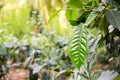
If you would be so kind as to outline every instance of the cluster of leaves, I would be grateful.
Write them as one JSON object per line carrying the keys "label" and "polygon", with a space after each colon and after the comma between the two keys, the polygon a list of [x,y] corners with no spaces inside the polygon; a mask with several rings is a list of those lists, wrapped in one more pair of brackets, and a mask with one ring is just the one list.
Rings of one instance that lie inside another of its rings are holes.
{"label": "cluster of leaves", "polygon": [[[79,0],[73,1],[75,0],[70,0],[67,2],[66,17],[71,25],[74,26],[78,26],[75,31],[72,38],[70,45],[70,57],[73,64],[79,69],[81,69],[80,68],[84,62],[85,57],[88,49],[90,53],[91,52],[95,52],[96,48],[98,51],[97,47],[101,47],[101,46],[106,48],[106,49],[109,54],[109,59],[112,57],[119,58],[120,50],[120,22],[119,24],[120,18],[119,16],[120,12],[120,5],[119,1],[115,0]],[[117,66],[120,64],[118,59]],[[90,78],[87,79],[91,80]]]}
{"label": "cluster of leaves", "polygon": [[[47,33],[43,32],[43,33],[36,35],[38,36],[32,35],[34,36],[28,35],[24,36],[20,41],[19,38],[12,36],[10,36],[10,38],[8,40],[1,44],[0,51],[0,64],[8,67],[7,62],[7,61],[11,61],[13,63],[19,63],[24,66],[30,68],[31,75],[30,77],[31,79],[29,80],[33,80],[33,77],[36,78],[34,74],[37,74],[41,69],[45,69],[47,72],[54,71],[55,73],[53,77],[49,75],[51,79],[52,78],[56,78],[60,77],[64,72],[64,75],[69,76],[72,70],[71,70],[72,68],[70,60],[68,54],[67,47],[68,43],[68,39],[66,38],[64,38],[55,34],[55,32]],[[3,62],[4,60],[4,64]],[[45,76],[44,74],[43,76]]]}
{"label": "cluster of leaves", "polygon": [[[25,66],[30,65],[28,66],[33,65],[32,70],[33,68],[32,74],[38,73],[40,70],[44,69],[48,72],[42,74],[43,80],[47,78],[48,80],[48,78],[44,76],[48,76],[49,78],[49,80],[57,78],[61,76],[61,74],[65,73],[67,77],[67,75],[69,76],[71,72],[70,73],[71,69],[71,66],[72,68],[70,60],[68,56],[67,46],[68,42],[68,40],[60,36],[55,35],[55,32],[51,32],[53,33],[47,34],[45,36],[43,35],[37,39],[33,42],[35,48],[34,49],[30,49],[30,54],[26,59],[24,64]],[[47,73],[51,72],[53,72],[51,71],[55,72],[52,76],[49,74]]]}
{"label": "cluster of leaves", "polygon": [[[87,27],[90,31],[88,31],[88,33],[92,33],[90,29],[92,29],[96,28],[96,30],[101,31],[97,34],[102,36],[100,38],[95,44],[100,44],[100,42],[105,41],[106,41],[106,47],[108,51],[112,54],[119,54],[119,38],[120,28],[119,30],[120,25],[119,23],[120,19],[119,15],[120,13],[119,8],[120,4],[115,0],[101,0],[103,1],[97,0],[91,0],[87,1],[83,0],[77,0],[75,3],[73,0],[69,0],[68,4],[67,2],[68,7],[66,12],[66,16],[69,21],[71,25],[76,26],[80,25],[78,24],[84,23],[85,26],[83,27]],[[77,29],[75,32],[75,35],[73,35],[73,39],[71,45],[72,46],[70,50],[72,50],[72,52],[70,51],[71,53],[69,54],[74,56],[71,56],[71,58],[74,64],[79,68],[81,67],[77,64],[82,64],[83,62],[84,61],[76,60],[76,56],[78,58],[83,58],[83,55],[87,53],[85,52],[81,52],[80,48],[81,49],[87,46],[83,44],[87,44],[87,41],[85,41],[85,38],[83,39],[80,37],[84,35],[82,34],[87,34],[87,32],[81,32],[84,30],[80,29],[81,30]],[[77,40],[77,32],[79,32],[79,40]],[[95,37],[90,37],[90,39],[94,38]],[[74,48],[78,46],[80,47],[76,48]],[[78,26],[81,27],[83,26]],[[77,62],[80,61],[79,63]],[[112,25],[112,29],[111,27]],[[79,57],[78,55],[79,53]],[[84,29],[85,31],[85,28]]]}
{"label": "cluster of leaves", "polygon": [[[57,71],[54,77],[59,77],[60,79],[61,74],[65,73],[65,74],[69,75],[71,70],[69,70],[71,66],[72,67],[67,52],[68,54],[67,47],[68,41],[67,39],[60,36],[54,34],[61,34],[61,33],[65,35],[66,31],[70,28],[63,28],[66,29],[67,30],[61,30],[64,29],[58,26],[62,26],[64,24],[61,25],[58,18],[55,18],[55,20],[48,23],[48,24],[53,27],[43,27],[44,21],[46,25],[49,15],[48,11],[50,12],[51,11],[52,12],[58,8],[56,8],[54,9],[52,3],[50,3],[54,0],[50,1],[46,0],[35,0],[37,1],[29,0],[25,0],[17,1],[11,0],[13,1],[5,0],[1,0],[0,2],[4,2],[3,3],[0,7],[0,18],[1,16],[0,23],[0,43],[2,47],[1,46],[0,61],[1,65],[5,65],[6,66],[7,61],[11,61],[13,63],[19,63],[19,62],[25,66],[32,68],[33,69],[30,69],[30,80],[35,80],[35,77],[39,77],[37,76],[39,75],[35,76],[41,69]],[[50,28],[52,28],[56,28],[57,32],[53,32],[49,31],[50,30],[54,30]],[[62,1],[57,1],[55,0],[55,4],[58,3],[62,4]],[[58,23],[55,23],[56,19]],[[44,29],[46,30],[48,31],[44,32]],[[51,8],[52,7],[53,9],[48,9]],[[5,49],[4,51],[3,53],[3,49]],[[51,32],[52,33],[49,33],[47,32]],[[43,79],[45,80],[44,76]],[[58,4],[57,7],[59,7]],[[42,7],[47,7],[45,8]],[[39,3],[40,1],[40,5]],[[54,21],[54,25],[53,23]]]}

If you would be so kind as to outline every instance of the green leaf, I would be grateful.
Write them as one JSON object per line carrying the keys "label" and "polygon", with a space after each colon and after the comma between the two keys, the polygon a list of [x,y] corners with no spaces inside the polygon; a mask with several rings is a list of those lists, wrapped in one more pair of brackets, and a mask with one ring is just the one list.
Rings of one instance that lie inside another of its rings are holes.
{"label": "green leaf", "polygon": [[59,12],[63,9],[59,9],[54,12],[53,13],[50,17],[48,21],[48,24]]}
{"label": "green leaf", "polygon": [[70,46],[70,55],[69,53],[72,62],[79,70],[80,68],[84,62],[85,57],[87,52],[87,34],[84,24],[79,24],[81,25],[77,27],[73,35]]}
{"label": "green leaf", "polygon": [[97,14],[96,12],[91,12],[86,21],[85,24],[87,26],[96,18]]}
{"label": "green leaf", "polygon": [[68,7],[73,8],[82,8],[83,7],[82,0],[69,0],[68,4],[67,2]]}
{"label": "green leaf", "polygon": [[120,30],[120,11],[110,10],[108,11],[106,11],[105,15],[106,13],[106,17],[108,21],[111,25],[114,25],[112,26]]}
{"label": "green leaf", "polygon": [[99,42],[101,38],[100,34],[99,36],[92,39],[88,42],[88,47],[89,51],[94,52],[97,47]]}
{"label": "green leaf", "polygon": [[70,23],[71,25],[76,26],[79,24],[79,21],[77,21],[78,15],[78,10],[67,10],[65,14],[65,15],[67,19]]}
{"label": "green leaf", "polygon": [[80,25],[79,24],[80,22],[76,20],[69,20],[70,24],[74,26]]}
{"label": "green leaf", "polygon": [[30,62],[32,58],[31,56],[29,57],[27,57],[24,63],[24,66],[27,66]]}
{"label": "green leaf", "polygon": [[61,71],[55,75],[55,78],[59,77],[61,75],[67,71],[68,70],[63,70]]}
{"label": "green leaf", "polygon": [[84,6],[86,10],[87,8],[89,10],[90,9],[92,5],[92,1],[89,2]]}
{"label": "green leaf", "polygon": [[37,64],[36,63],[33,67],[33,74],[34,74],[40,71],[40,70],[44,67]]}
{"label": "green leaf", "polygon": [[0,46],[0,56],[3,56],[7,54],[5,46],[1,45]]}
{"label": "green leaf", "polygon": [[76,10],[67,10],[65,14],[65,15],[68,21],[69,20],[76,20],[78,16],[78,11]]}
{"label": "green leaf", "polygon": [[99,23],[99,25],[98,26],[103,36],[104,37],[108,31],[108,28],[109,24],[106,19],[105,16],[106,15],[103,15],[100,20]]}
{"label": "green leaf", "polygon": [[69,10],[65,12],[67,13],[65,14],[67,19],[69,20],[70,24],[74,26],[78,26],[80,23],[84,23],[86,20],[86,16],[91,12],[89,11],[83,12],[83,14],[81,10],[82,15],[81,13],[80,17],[78,13],[79,13],[79,10]]}

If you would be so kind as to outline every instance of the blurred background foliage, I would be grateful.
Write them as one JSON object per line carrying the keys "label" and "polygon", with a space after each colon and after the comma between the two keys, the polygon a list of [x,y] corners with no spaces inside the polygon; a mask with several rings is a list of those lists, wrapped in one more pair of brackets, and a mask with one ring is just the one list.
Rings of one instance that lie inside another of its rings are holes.
{"label": "blurred background foliage", "polygon": [[0,3],[1,8],[0,9],[0,28],[1,32],[0,33],[3,34],[16,36],[18,38],[22,38],[24,35],[28,34],[29,35],[33,30],[36,34],[37,33],[41,30],[39,29],[45,28],[46,32],[56,31],[56,35],[57,34],[65,36],[69,36],[72,28],[68,27],[69,25],[66,20],[64,15],[65,11],[63,10],[50,20],[48,24],[48,21],[52,15],[54,15],[58,10],[62,8],[63,9],[63,4],[65,3],[61,0],[1,0]]}
{"label": "blurred background foliage", "polygon": [[[9,69],[12,64],[16,63],[20,63],[22,66],[27,67],[30,69],[29,78],[31,80],[37,80],[36,74],[38,76],[40,74],[37,74],[40,71],[40,67],[43,67],[45,70],[49,70],[46,72],[56,71],[54,74],[53,78],[58,77],[63,73],[67,74],[69,76],[71,72],[70,68],[71,64],[70,60],[68,56],[68,40],[70,37],[73,31],[64,15],[65,14],[64,5],[65,4],[63,0],[0,0],[0,70],[2,70],[2,72],[0,71],[3,75],[10,75],[7,73],[7,69]],[[6,70],[3,70],[3,65]],[[2,79],[1,76],[0,74],[0,79]],[[45,78],[41,79],[45,80]],[[5,78],[9,78],[10,80],[10,77]],[[32,65],[33,67],[30,66]]]}

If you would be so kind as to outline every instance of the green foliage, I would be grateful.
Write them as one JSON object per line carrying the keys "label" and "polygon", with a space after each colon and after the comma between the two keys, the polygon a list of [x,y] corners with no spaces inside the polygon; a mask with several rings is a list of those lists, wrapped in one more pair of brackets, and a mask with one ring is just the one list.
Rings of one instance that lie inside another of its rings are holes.
{"label": "green foliage", "polygon": [[7,56],[7,51],[4,45],[0,45],[0,65],[1,65],[5,64]]}
{"label": "green foliage", "polygon": [[87,19],[86,20],[85,25],[87,26],[96,18],[97,14],[96,12],[91,12]]}
{"label": "green foliage", "polygon": [[73,1],[75,0],[69,0],[68,4],[67,2],[68,7],[73,8],[81,8],[83,6],[82,1],[83,0],[79,0]]}
{"label": "green foliage", "polygon": [[[27,10],[27,6],[25,5],[22,7],[18,9],[20,10],[18,10],[15,8],[7,8],[9,9],[6,8],[7,6],[2,9],[1,13],[4,14],[2,18],[2,24],[1,22],[2,26],[0,28],[1,29],[5,31],[7,35],[8,34],[12,34],[20,38],[25,34],[28,34],[32,29],[33,28],[31,22],[30,24],[29,13],[30,15],[28,8]],[[4,26],[4,30],[3,28]]]}
{"label": "green foliage", "polygon": [[48,21],[48,24],[59,12],[63,9],[59,9],[55,11],[50,17]]}
{"label": "green foliage", "polygon": [[106,17],[108,21],[111,25],[114,25],[112,26],[120,30],[120,21],[119,23],[120,19],[120,15],[119,17],[120,13],[120,11],[112,10],[108,10],[110,11],[106,11]]}
{"label": "green foliage", "polygon": [[[88,39],[89,41],[90,39],[89,44],[86,42],[84,43],[85,40],[80,37],[83,35],[85,30],[86,30],[85,28],[81,28],[81,30],[78,26],[77,29],[74,33],[72,40],[70,44],[70,55],[69,53],[72,63],[79,69],[80,67],[84,62],[86,51],[87,53],[86,45],[89,45],[89,53],[98,50],[97,47],[101,47],[101,46],[106,48],[108,54],[109,52],[111,56],[112,57],[116,57],[118,58],[120,47],[118,46],[120,43],[120,8],[119,2],[116,0],[93,0],[85,1],[77,0],[76,2],[72,0],[69,0],[67,4],[66,17],[71,25],[73,26],[77,26],[81,24],[81,23],[87,27],[88,35],[89,35]],[[84,48],[83,52],[79,52],[83,49],[83,46],[85,49]],[[77,6],[77,5],[79,1],[79,5],[81,5],[82,6]],[[80,45],[83,44],[85,44],[82,46]],[[82,39],[83,41],[83,43],[82,44]],[[91,80],[90,78],[89,80]],[[93,78],[92,80],[94,80]]]}
{"label": "green foliage", "polygon": [[98,26],[103,36],[105,36],[107,34],[108,30],[109,23],[108,22],[106,19],[105,15],[102,15],[102,16],[99,22]]}
{"label": "green foliage", "polygon": [[80,24],[78,23],[80,22],[76,20],[78,17],[78,10],[67,10],[65,14],[65,15],[67,19],[68,21],[69,19],[70,24],[75,26],[76,25]]}
{"label": "green foliage", "polygon": [[74,65],[79,69],[80,69],[80,68],[84,62],[85,57],[87,52],[87,34],[84,24],[79,24],[81,25],[77,27],[72,38],[70,45],[70,57]]}
{"label": "green foliage", "polygon": [[7,51],[6,53],[6,49],[5,46],[1,45],[0,46],[0,56],[2,56],[6,55]]}
{"label": "green foliage", "polygon": [[70,20],[76,20],[78,16],[78,10],[67,10],[65,14],[67,19]]}
{"label": "green foliage", "polygon": [[[118,68],[120,66],[119,62],[120,50],[120,16],[119,18],[120,10],[120,4],[119,0],[19,0],[21,1],[11,0],[1,0],[0,3],[0,44],[2,44],[0,47],[0,64],[5,64],[8,59],[13,62],[19,62],[24,63],[24,65],[31,68],[30,72],[30,79],[33,80],[38,78],[37,72],[44,70],[46,70],[41,74],[41,78],[47,80],[48,78],[54,80],[59,78],[59,80],[63,80],[62,77],[64,76],[70,80],[97,80],[101,73],[102,72],[94,72],[93,68],[97,69],[98,63],[105,60],[102,59],[104,57],[109,64],[112,57],[113,58]],[[68,49],[68,45],[69,35],[71,35],[73,31],[69,24],[66,23],[67,19],[72,26],[77,26],[73,34],[72,39],[70,43],[69,52]],[[97,54],[100,58],[97,59],[93,56],[90,58],[95,60],[89,60],[90,56],[94,53],[98,53]],[[106,80],[110,78],[111,74],[106,77],[103,74],[101,79],[103,80],[103,78]],[[52,75],[47,73],[51,71],[55,71]],[[63,35],[67,37],[66,38],[62,36],[56,35],[57,34]],[[62,3],[66,3],[64,7],[62,7]],[[74,71],[75,68],[81,69],[76,71]],[[97,64],[97,66],[92,66],[93,64]],[[115,79],[119,79],[119,76],[115,78]],[[64,16],[64,11],[66,12]],[[84,59],[88,56],[86,60]],[[86,63],[87,59],[89,61]],[[89,52],[87,49],[88,46]],[[74,74],[74,77],[71,75]],[[84,64],[82,68],[81,66]],[[32,69],[31,65],[33,65]],[[85,70],[83,70],[84,66]],[[104,68],[100,68],[100,70],[102,69]],[[56,32],[52,31],[55,30]],[[74,69],[73,64],[75,67]],[[116,68],[116,66],[113,67]],[[65,18],[66,15],[66,20]],[[102,55],[105,54],[107,55]]]}

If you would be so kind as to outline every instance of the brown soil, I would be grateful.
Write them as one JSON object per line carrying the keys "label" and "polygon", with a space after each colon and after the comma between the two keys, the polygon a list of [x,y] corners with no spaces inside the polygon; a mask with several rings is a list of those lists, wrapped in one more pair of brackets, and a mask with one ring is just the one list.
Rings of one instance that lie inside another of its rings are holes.
{"label": "brown soil", "polygon": [[29,70],[21,67],[21,68],[16,67],[13,67],[9,68],[7,75],[7,78],[10,80],[26,80],[24,79],[29,78]]}

